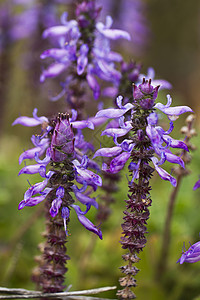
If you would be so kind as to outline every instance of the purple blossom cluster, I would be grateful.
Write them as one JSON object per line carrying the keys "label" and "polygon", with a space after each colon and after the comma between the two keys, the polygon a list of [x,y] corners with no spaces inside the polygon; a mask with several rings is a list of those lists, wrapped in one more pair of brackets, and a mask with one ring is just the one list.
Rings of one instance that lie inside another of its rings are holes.
{"label": "purple blossom cluster", "polygon": [[[118,96],[116,100],[117,108],[110,108],[101,110],[96,114],[96,118],[102,117],[115,120],[115,126],[108,124],[107,128],[101,134],[113,137],[113,139],[115,146],[110,148],[102,148],[96,151],[94,157],[98,156],[107,157],[113,157],[109,165],[103,163],[102,168],[103,170],[113,174],[118,173],[124,166],[131,156],[133,149],[137,146],[131,136],[134,129],[134,122],[137,122],[137,116],[138,110],[143,110],[144,116],[146,115],[147,126],[142,131],[141,129],[136,132],[138,139],[142,141],[147,136],[151,143],[149,149],[152,149],[156,156],[151,157],[151,160],[156,170],[162,179],[170,181],[173,186],[176,186],[176,179],[160,166],[166,161],[179,165],[184,168],[184,162],[180,157],[172,153],[172,149],[175,148],[183,149],[188,151],[187,146],[184,142],[172,138],[170,135],[174,127],[173,123],[180,115],[186,112],[193,112],[188,106],[171,106],[172,102],[170,95],[167,95],[167,104],[155,103],[157,97],[159,86],[153,87],[150,80],[143,80],[143,83],[139,85],[134,85],[133,94],[133,98],[123,106],[123,96]],[[165,130],[160,126],[158,126],[159,112],[165,113],[169,120],[169,129]],[[132,181],[137,178],[140,165],[140,160],[137,164],[132,162],[128,166],[129,170],[133,171]],[[118,138],[120,138],[120,142],[118,142]]]}
{"label": "purple blossom cluster", "polygon": [[[20,124],[26,126],[36,126],[41,125],[42,130],[40,135],[33,135],[31,139],[34,147],[23,152],[19,158],[19,163],[27,159],[35,160],[37,164],[26,165],[20,170],[19,175],[24,174],[38,174],[44,179],[40,182],[30,186],[24,195],[24,199],[19,203],[19,209],[29,206],[34,206],[43,201],[48,197],[52,198],[51,207],[49,211],[53,218],[61,211],[62,216],[67,234],[66,221],[69,218],[70,210],[72,207],[75,211],[81,224],[87,229],[95,233],[102,239],[102,235],[101,230],[94,225],[85,215],[90,210],[91,206],[98,208],[98,204],[94,198],[90,197],[91,192],[96,190],[98,186],[102,185],[101,177],[97,174],[99,171],[99,166],[93,160],[89,159],[86,153],[88,149],[92,149],[92,145],[84,140],[81,130],[86,127],[94,129],[93,124],[89,121],[76,121],[76,111],[72,111],[72,116],[70,119],[68,115],[60,114],[54,120],[50,120],[44,116],[40,117],[37,116],[37,109],[33,110],[33,118],[22,116],[18,118],[14,121],[13,125]],[[75,204],[76,200],[87,207],[84,212],[79,205]],[[77,130],[75,135],[73,129]],[[91,170],[90,169],[96,170],[96,173]],[[70,195],[74,193],[74,198]]]}
{"label": "purple blossom cluster", "polygon": [[54,47],[44,51],[41,55],[41,59],[51,58],[53,62],[41,73],[40,82],[44,82],[46,78],[56,77],[64,72],[65,76],[65,81],[63,85],[63,91],[61,95],[68,90],[69,84],[78,77],[85,79],[88,85],[93,92],[94,98],[97,99],[100,95],[100,85],[97,80],[97,77],[105,81],[111,82],[118,86],[121,78],[121,73],[116,69],[115,64],[122,61],[122,56],[118,53],[112,51],[110,47],[110,40],[116,40],[121,38],[130,40],[130,35],[125,31],[111,28],[113,22],[110,16],[106,16],[106,23],[97,22],[97,17],[99,16],[100,8],[96,8],[95,1],[84,1],[80,4],[78,4],[76,11],[76,19],[70,20],[68,22],[66,11],[61,17],[61,25],[50,27],[43,32],[43,38],[50,38],[52,42],[55,46]]}

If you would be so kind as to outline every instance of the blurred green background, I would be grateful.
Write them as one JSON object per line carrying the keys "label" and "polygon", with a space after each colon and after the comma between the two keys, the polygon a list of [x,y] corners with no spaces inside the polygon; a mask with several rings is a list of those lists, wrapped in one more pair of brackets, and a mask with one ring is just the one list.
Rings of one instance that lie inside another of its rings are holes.
{"label": "blurred green background", "polygon": [[[54,103],[48,101],[48,91],[39,83],[39,75],[41,71],[41,65],[39,57],[40,49],[36,47],[33,52],[34,37],[39,39],[39,33],[34,36],[14,43],[0,54],[1,65],[0,70],[0,101],[1,105],[0,116],[0,223],[0,286],[34,289],[34,285],[30,279],[32,270],[35,266],[34,257],[40,253],[36,246],[42,242],[41,234],[44,230],[44,220],[42,216],[42,203],[36,207],[28,208],[18,211],[18,203],[23,199],[23,195],[28,186],[26,175],[16,176],[21,168],[18,164],[18,158],[22,151],[31,147],[30,137],[35,132],[33,128],[11,127],[12,122],[19,114],[31,116],[34,107],[38,107],[39,115],[49,115],[58,110],[63,111],[63,105],[62,100]],[[190,175],[183,179],[176,203],[171,231],[171,240],[168,267],[161,282],[155,281],[155,271],[159,256],[167,205],[172,188],[169,182],[164,182],[155,174],[152,180],[152,201],[151,214],[148,224],[148,242],[140,256],[141,260],[137,267],[141,270],[137,276],[138,286],[135,291],[138,299],[146,299],[195,300],[200,299],[200,263],[179,265],[175,263],[181,255],[183,240],[189,248],[189,241],[193,243],[199,241],[200,223],[199,204],[200,190],[195,191],[191,190],[200,173],[200,158],[199,153],[200,141],[197,135],[192,141],[198,148],[192,155],[193,159],[189,167],[191,171]],[[148,42],[141,53],[133,54],[130,47],[116,45],[127,59],[132,59],[143,63],[142,73],[146,73],[147,68],[151,66],[156,70],[156,78],[162,78],[171,82],[174,88],[169,92],[172,96],[174,105],[190,105],[196,114],[195,128],[199,133],[199,127],[200,67],[200,0],[183,1],[179,0],[150,0],[145,2],[145,12],[150,28]],[[112,205],[112,214],[107,222],[101,226],[103,234],[103,241],[99,240],[81,226],[72,211],[68,247],[68,253],[71,258],[68,264],[69,269],[66,279],[66,285],[72,284],[72,290],[118,285],[118,279],[121,275],[119,268],[122,263],[121,256],[124,252],[120,246],[121,224],[125,203],[121,200],[126,198],[127,192],[127,170],[124,170],[119,188],[119,192],[115,194],[116,203]],[[184,124],[186,116],[182,115],[176,122],[176,129],[172,137],[184,139],[178,131]],[[113,8],[110,12],[114,19],[117,18],[116,0],[112,0],[108,9]],[[158,101],[166,104],[166,95],[168,91],[160,92]],[[27,54],[34,59],[35,70],[26,62]],[[114,292],[108,292],[100,296],[115,298]],[[95,222],[95,210],[89,214],[90,219]]]}

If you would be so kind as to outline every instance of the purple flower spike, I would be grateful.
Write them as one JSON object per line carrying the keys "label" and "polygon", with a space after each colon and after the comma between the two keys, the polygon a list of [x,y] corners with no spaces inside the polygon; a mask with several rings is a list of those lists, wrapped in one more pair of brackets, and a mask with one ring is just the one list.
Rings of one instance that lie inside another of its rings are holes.
{"label": "purple flower spike", "polygon": [[94,225],[90,220],[85,217],[79,206],[75,205],[71,205],[75,210],[78,217],[80,223],[88,230],[93,232],[98,235],[101,240],[102,238],[102,234],[101,230]]}
{"label": "purple flower spike", "polygon": [[179,116],[180,115],[186,112],[193,112],[193,111],[190,107],[186,106],[182,106],[170,107],[172,102],[172,99],[170,95],[167,95],[167,103],[168,104],[164,105],[161,103],[157,103],[155,106],[155,108],[159,109],[161,111],[166,114],[171,121],[172,121],[176,120]]}
{"label": "purple flower spike", "polygon": [[200,178],[195,184],[193,188],[193,190],[195,190],[199,188],[200,186]]}
{"label": "purple flower spike", "polygon": [[182,252],[182,256],[181,257],[177,262],[178,263],[183,264],[184,262],[193,263],[200,261],[200,242],[198,242],[192,245],[190,243],[190,247],[186,252],[186,250]]}

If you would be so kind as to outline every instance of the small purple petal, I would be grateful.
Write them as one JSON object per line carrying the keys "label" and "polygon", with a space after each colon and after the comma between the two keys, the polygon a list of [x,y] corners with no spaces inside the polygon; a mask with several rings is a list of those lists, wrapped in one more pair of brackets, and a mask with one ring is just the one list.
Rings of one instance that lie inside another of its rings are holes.
{"label": "small purple petal", "polygon": [[98,204],[95,200],[95,198],[91,198],[88,196],[80,192],[76,192],[75,195],[78,201],[79,201],[83,204],[86,205],[90,204],[88,205],[93,205],[94,207],[98,209]]}
{"label": "small purple petal", "polygon": [[18,176],[22,174],[33,174],[38,173],[41,166],[41,164],[34,164],[36,165],[32,165],[26,166],[20,170],[19,174],[18,175]]}
{"label": "small purple petal", "polygon": [[115,156],[121,153],[122,149],[121,147],[117,146],[116,147],[108,148],[102,148],[96,151],[93,157],[94,158],[98,156],[111,157]]}
{"label": "small purple petal", "polygon": [[80,121],[76,121],[72,122],[71,123],[73,127],[73,128],[80,129],[87,128],[85,127],[92,129],[93,131],[94,127],[94,124],[89,120],[84,120]]}
{"label": "small purple petal", "polygon": [[125,128],[112,128],[104,129],[106,130],[102,131],[101,135],[103,136],[104,135],[115,137],[113,136],[120,137],[125,135],[132,129],[132,125],[131,124],[129,128],[128,126],[125,130]]}
{"label": "small purple petal", "polygon": [[102,180],[100,176],[96,174],[89,170],[83,169],[75,165],[76,170],[79,175],[81,176],[84,181],[88,182],[88,180],[93,182],[95,184],[99,186],[103,185],[102,184]]}
{"label": "small purple petal", "polygon": [[167,135],[163,135],[162,138],[163,139],[165,143],[169,143],[170,147],[174,148],[178,148],[182,149],[186,151],[189,151],[187,145],[182,141],[181,141],[174,139]]}
{"label": "small purple petal", "polygon": [[61,74],[68,66],[67,64],[59,63],[55,63],[51,65],[47,68],[47,69],[43,71],[40,77],[40,82],[44,82],[46,78],[52,78],[57,76]]}
{"label": "small purple petal", "polygon": [[96,101],[99,98],[100,94],[100,86],[98,82],[94,76],[90,73],[88,73],[86,77],[87,81],[89,86],[93,92],[94,98]]}
{"label": "small purple petal", "polygon": [[195,184],[193,188],[193,190],[195,190],[199,188],[200,186],[200,178]]}
{"label": "small purple petal", "polygon": [[101,240],[102,238],[102,233],[100,229],[96,227],[93,223],[82,214],[79,206],[75,205],[71,205],[75,210],[77,214],[79,221],[86,229],[93,232],[98,235]]}
{"label": "small purple petal", "polygon": [[19,160],[19,164],[21,164],[24,159],[33,159],[35,158],[35,154],[38,153],[38,156],[42,155],[44,152],[44,150],[39,147],[36,147],[25,151],[20,155]]}
{"label": "small purple petal", "polygon": [[27,206],[31,207],[36,205],[43,201],[46,197],[46,195],[43,195],[39,196],[35,196],[37,197],[27,199],[26,201],[22,200],[19,204],[18,208],[19,210],[26,206]]}
{"label": "small purple petal", "polygon": [[168,101],[166,105],[164,105],[161,103],[157,103],[154,107],[160,110],[167,115],[170,120],[173,121],[177,119],[179,115],[180,115],[186,112],[193,112],[191,108],[187,106],[182,106],[170,107],[172,100],[170,96],[171,95],[167,95],[167,97]]}
{"label": "small purple petal", "polygon": [[133,108],[133,105],[131,103],[127,103],[127,104],[122,107],[124,108],[119,109],[111,108],[102,110],[98,112],[97,113],[95,117],[101,117],[114,118],[118,118],[122,116],[129,110]]}
{"label": "small purple petal", "polygon": [[177,183],[175,178],[172,176],[166,171],[160,167],[158,165],[158,159],[156,157],[152,157],[151,159],[155,167],[155,168],[159,175],[163,180],[167,180],[170,181],[173,186],[176,186]]}

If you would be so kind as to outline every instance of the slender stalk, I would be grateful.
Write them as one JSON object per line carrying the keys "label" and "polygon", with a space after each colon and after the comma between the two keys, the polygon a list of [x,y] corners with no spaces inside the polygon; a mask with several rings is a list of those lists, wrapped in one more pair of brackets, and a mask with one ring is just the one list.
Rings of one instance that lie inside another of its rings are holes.
{"label": "slender stalk", "polygon": [[161,280],[163,275],[165,272],[167,267],[167,263],[169,254],[170,243],[171,239],[170,231],[171,233],[171,227],[172,221],[176,198],[179,190],[183,175],[179,175],[177,179],[177,183],[176,187],[172,190],[170,197],[165,224],[164,228],[164,232],[162,242],[161,252],[160,257],[157,268],[156,273],[156,278],[157,280]]}

